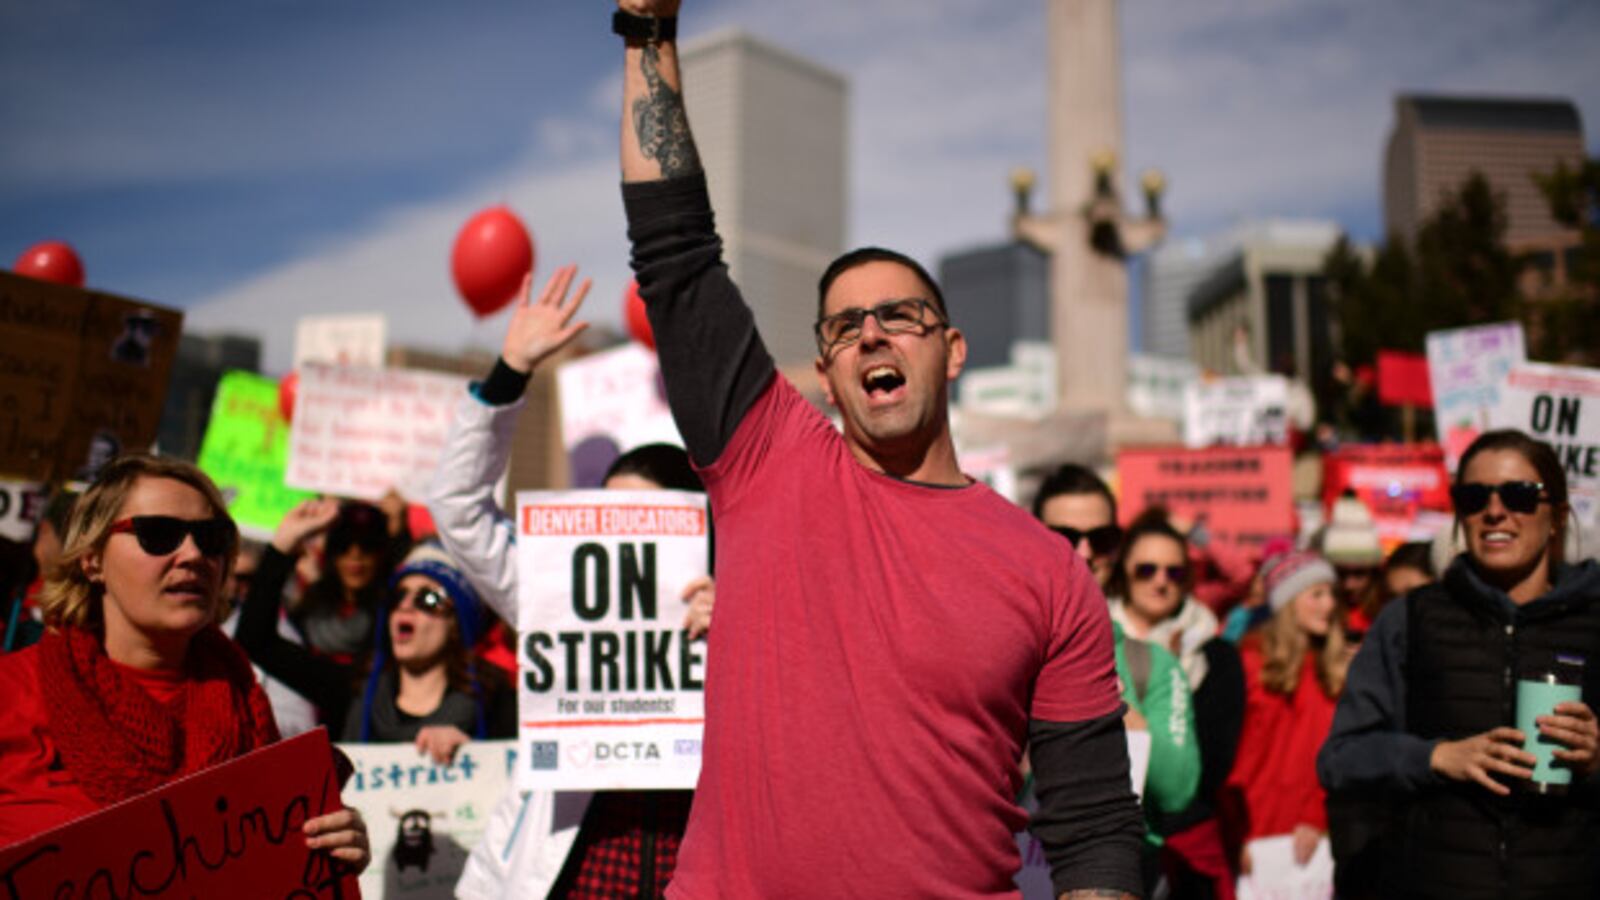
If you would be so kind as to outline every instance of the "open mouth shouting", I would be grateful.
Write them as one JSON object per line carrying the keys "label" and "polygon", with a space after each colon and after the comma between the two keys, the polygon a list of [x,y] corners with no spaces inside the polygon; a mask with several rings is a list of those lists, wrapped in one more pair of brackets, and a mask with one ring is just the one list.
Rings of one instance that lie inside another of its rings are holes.
{"label": "open mouth shouting", "polygon": [[875,405],[893,403],[903,398],[905,393],[906,377],[898,367],[887,363],[877,363],[866,368],[861,377],[862,388],[870,404]]}
{"label": "open mouth shouting", "polygon": [[393,619],[392,636],[393,642],[398,645],[407,643],[416,635],[416,625],[408,618],[397,618]]}

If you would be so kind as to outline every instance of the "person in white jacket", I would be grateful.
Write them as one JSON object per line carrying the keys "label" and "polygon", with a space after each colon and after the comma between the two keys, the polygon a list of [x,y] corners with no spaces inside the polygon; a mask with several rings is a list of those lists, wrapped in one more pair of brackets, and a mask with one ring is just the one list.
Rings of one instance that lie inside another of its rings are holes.
{"label": "person in white jacket", "polygon": [[[546,897],[560,883],[564,895],[658,896],[670,872],[675,847],[657,847],[658,834],[664,827],[668,840],[687,812],[689,791],[618,793],[512,791],[498,804],[455,889],[462,900]],[[534,301],[530,296],[531,282],[525,283],[493,371],[458,403],[446,447],[429,496],[429,507],[443,543],[478,589],[483,600],[514,628],[518,626],[518,573],[514,548],[514,524],[495,502],[494,487],[506,467],[527,381],[538,365],[578,336],[587,323],[571,321],[591,285],[587,279],[569,294],[577,268],[570,266],[558,270]],[[655,444],[624,456],[608,475],[605,487],[633,489],[672,487],[699,489],[685,453]],[[693,640],[708,631],[715,590],[709,577],[694,580],[682,593],[688,605],[685,626]],[[588,822],[582,841],[578,834],[587,814]],[[575,845],[583,849],[569,866]]]}

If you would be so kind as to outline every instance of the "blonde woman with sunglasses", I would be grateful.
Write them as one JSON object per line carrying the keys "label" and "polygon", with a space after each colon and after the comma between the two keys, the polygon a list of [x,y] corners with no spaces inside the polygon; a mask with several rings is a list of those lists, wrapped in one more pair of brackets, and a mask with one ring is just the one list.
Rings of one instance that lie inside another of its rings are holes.
{"label": "blonde woman with sunglasses", "polygon": [[[243,653],[216,628],[225,603],[222,589],[238,543],[238,533],[213,482],[197,468],[181,461],[134,455],[111,461],[73,509],[61,554],[47,580],[40,608],[48,631],[37,645],[0,658],[0,846],[17,842],[277,741],[280,736],[268,703]],[[307,822],[308,844],[364,869],[370,858],[365,825],[353,810],[342,810]]]}

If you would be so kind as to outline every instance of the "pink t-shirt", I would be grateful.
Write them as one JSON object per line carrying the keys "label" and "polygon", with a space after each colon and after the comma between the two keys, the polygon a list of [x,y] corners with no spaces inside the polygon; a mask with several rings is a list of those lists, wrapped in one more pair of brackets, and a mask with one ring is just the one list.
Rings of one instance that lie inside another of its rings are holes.
{"label": "pink t-shirt", "polygon": [[863,468],[832,426],[780,376],[764,390],[715,464],[703,473],[716,519],[718,599],[709,655],[704,765],[669,897],[1015,897],[1012,879],[1020,864],[1013,835],[1027,820],[1014,801],[1029,718],[1071,723],[1113,714],[1119,707],[1108,609],[1086,565],[1027,514],[980,484],[948,489],[909,483]]}

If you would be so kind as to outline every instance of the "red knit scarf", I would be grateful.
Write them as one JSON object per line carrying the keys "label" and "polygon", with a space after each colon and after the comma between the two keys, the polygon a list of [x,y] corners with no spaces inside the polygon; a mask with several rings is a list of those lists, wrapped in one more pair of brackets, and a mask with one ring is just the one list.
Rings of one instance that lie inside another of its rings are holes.
{"label": "red knit scarf", "polygon": [[213,625],[196,634],[189,647],[180,699],[169,706],[158,702],[108,658],[96,633],[74,627],[49,632],[40,640],[40,687],[48,709],[50,731],[65,765],[83,791],[95,801],[108,805],[153,790],[176,778],[213,766],[279,739],[269,704],[242,651]]}

